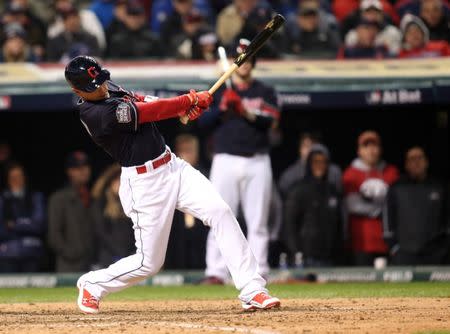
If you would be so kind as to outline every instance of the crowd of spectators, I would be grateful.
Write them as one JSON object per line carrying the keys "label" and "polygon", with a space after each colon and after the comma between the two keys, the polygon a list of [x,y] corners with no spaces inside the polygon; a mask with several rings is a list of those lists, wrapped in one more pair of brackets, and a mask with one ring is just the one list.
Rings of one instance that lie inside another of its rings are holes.
{"label": "crowd of spectators", "polygon": [[448,0],[241,0],[83,0],[49,0],[41,1],[19,0],[5,0],[0,3],[0,62],[65,62],[77,55],[86,54],[109,59],[188,59],[212,61],[216,58],[216,48],[220,45],[231,47],[241,38],[252,39],[265,25],[275,12],[283,13],[287,20],[286,26],[266,44],[260,52],[261,58],[282,59],[290,58],[305,59],[357,59],[418,58],[450,56],[450,6]]}
{"label": "crowd of spectators", "polygon": [[[378,257],[387,258],[392,265],[429,265],[450,264],[450,225],[448,188],[445,183],[436,179],[428,172],[429,163],[425,149],[414,145],[405,152],[403,174],[399,173],[400,168],[382,160],[382,139],[375,131],[363,131],[356,140],[356,157],[344,171],[332,161],[330,151],[323,143],[319,134],[305,133],[300,136],[298,148],[298,160],[288,167],[274,183],[269,222],[270,240],[281,245],[281,254],[276,254],[283,265],[313,267],[346,265],[373,266]],[[0,169],[4,174],[0,191],[0,272],[30,272],[53,268],[58,272],[78,272],[108,265],[135,252],[132,222],[124,213],[119,200],[120,166],[111,164],[96,180],[91,180],[91,167],[89,157],[81,151],[70,152],[65,163],[67,181],[64,187],[54,192],[47,198],[40,192],[30,188],[25,168],[11,158],[12,153],[7,143],[0,143]],[[191,215],[175,212],[165,264],[165,269],[201,269],[205,267],[205,256],[208,228]],[[181,134],[176,138],[174,148],[177,154],[208,176],[208,170],[200,164],[198,138],[190,134]],[[278,260],[271,262],[272,266],[278,265]]]}

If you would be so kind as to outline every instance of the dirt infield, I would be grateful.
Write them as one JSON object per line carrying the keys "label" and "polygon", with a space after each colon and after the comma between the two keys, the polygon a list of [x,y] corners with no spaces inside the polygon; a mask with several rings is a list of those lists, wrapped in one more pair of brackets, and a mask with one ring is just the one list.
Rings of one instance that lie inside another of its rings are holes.
{"label": "dirt infield", "polygon": [[101,313],[97,315],[84,315],[79,313],[74,303],[0,304],[0,333],[78,333],[165,333],[169,334],[184,333],[247,333],[260,334],[293,333],[411,333],[427,330],[439,330],[450,329],[450,298],[367,298],[347,299],[295,299],[283,300],[282,309],[263,312],[245,313],[241,311],[237,302],[232,300],[218,301],[164,301],[130,302],[105,301],[102,305]]}

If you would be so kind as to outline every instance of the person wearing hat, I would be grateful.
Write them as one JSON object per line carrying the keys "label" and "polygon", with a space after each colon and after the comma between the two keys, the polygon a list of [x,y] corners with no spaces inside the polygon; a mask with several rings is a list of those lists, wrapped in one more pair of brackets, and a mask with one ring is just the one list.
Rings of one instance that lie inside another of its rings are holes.
{"label": "person wearing hat", "polygon": [[[107,32],[108,40],[107,53],[107,57],[117,59],[139,59],[153,57],[158,57],[162,55],[162,48],[159,40],[150,30],[147,25],[147,19],[144,7],[138,1],[131,1],[126,4],[125,12],[117,17],[118,20],[116,24],[112,24]],[[119,6],[124,6],[121,2]]]}
{"label": "person wearing hat", "polygon": [[[247,236],[250,247],[256,257],[261,275],[265,276],[269,273],[268,258],[268,248],[269,242],[268,219],[271,195],[272,179],[272,171],[269,153],[270,149],[269,136],[269,130],[276,127],[280,114],[276,93],[273,88],[253,78],[252,73],[257,60],[253,57],[239,67],[232,77],[232,86],[218,94],[217,99],[219,103],[218,108],[204,114],[204,125],[207,121],[215,125],[214,141],[213,146],[214,154],[210,176],[211,182],[234,213],[238,213],[239,203],[241,205],[247,228]],[[218,283],[226,281],[228,277],[228,271],[213,234],[209,232],[206,259],[205,283]],[[235,54],[242,54],[251,42],[242,38],[236,48]]]}
{"label": "person wearing hat", "polygon": [[[340,23],[340,28],[341,36],[344,37],[349,31],[355,27],[361,15],[362,11],[362,0],[333,0],[333,12]],[[397,12],[397,8],[394,8],[390,0],[375,0],[371,2],[374,3],[377,8],[381,7],[383,13],[386,21],[391,23],[397,26],[400,22],[400,18]],[[343,13],[339,12],[340,11],[337,7],[343,6],[348,5],[349,10],[342,16]],[[379,3],[382,6],[378,6]],[[417,1],[419,0],[412,0]]]}
{"label": "person wearing hat", "polygon": [[94,242],[95,218],[90,193],[89,184],[91,177],[91,169],[89,159],[85,153],[81,151],[76,151],[69,154],[66,160],[65,166],[68,179],[68,185],[52,194],[49,200],[48,213],[48,240],[50,248],[54,252],[56,260],[56,272],[78,272],[88,270],[93,260],[92,256],[94,249]]}
{"label": "person wearing hat", "polygon": [[299,3],[297,15],[289,18],[286,33],[287,35],[286,52],[308,58],[335,58],[340,44],[340,38],[335,26],[324,15],[320,9],[320,3],[316,0],[306,0]]}
{"label": "person wearing hat", "polygon": [[380,0],[362,0],[360,4],[360,9],[358,17],[353,22],[357,23],[344,35],[345,45],[347,47],[353,47],[359,45],[361,36],[358,29],[362,22],[375,22],[378,26],[378,31],[374,40],[374,46],[378,48],[385,48],[391,56],[397,55],[400,49],[401,41],[401,34],[399,29],[393,25],[392,25],[383,11],[383,7]]}
{"label": "person wearing hat", "polygon": [[[167,48],[168,53],[166,55],[180,59],[203,59],[203,51],[200,43],[200,39],[203,35],[202,42],[206,45],[211,44],[210,57],[213,56],[208,60],[214,60],[217,40],[214,33],[212,33],[212,29],[208,24],[204,15],[199,10],[193,10],[182,17],[182,29],[175,34],[169,42],[170,47]],[[204,51],[208,51],[206,47]]]}
{"label": "person wearing hat", "polygon": [[58,62],[67,62],[71,57],[75,57],[77,55],[89,53],[95,55],[99,55],[100,51],[98,43],[96,38],[82,28],[80,14],[77,8],[69,5],[66,10],[61,12],[64,24],[64,30],[53,38],[49,38],[46,50],[47,52],[47,60]]}
{"label": "person wearing hat", "polygon": [[79,97],[80,120],[93,141],[122,166],[119,195],[124,211],[133,221],[136,250],[134,254],[120,260],[106,268],[89,272],[81,276],[76,283],[79,290],[77,304],[83,313],[98,313],[100,300],[110,293],[120,291],[156,274],[163,265],[173,216],[176,209],[200,219],[210,228],[234,280],[236,288],[240,290],[240,297],[244,310],[268,309],[281,306],[279,299],[270,296],[265,286],[266,282],[259,273],[258,264],[230,208],[210,182],[195,168],[172,153],[158,129],[157,122],[166,119],[184,117],[192,121],[198,118],[213,103],[213,98],[207,91],[197,92],[192,89],[186,94],[170,98],[159,99],[153,96],[144,96],[120,87],[112,81],[110,72],[101,66],[95,58],[87,56],[79,56],[70,61],[64,72],[68,84]]}
{"label": "person wearing hat", "polygon": [[[3,27],[10,23],[15,23],[21,25],[26,32],[27,37],[27,41],[30,45],[35,55],[40,59],[44,57],[45,50],[46,36],[45,32],[46,28],[45,24],[35,15],[33,13],[30,7],[30,0],[10,0],[3,15],[0,20],[3,23]],[[0,23],[0,31],[3,31],[2,26]]]}
{"label": "person wearing hat", "polygon": [[[354,25],[355,19],[358,18],[359,14],[361,0],[332,0],[332,10],[334,14],[341,26],[344,36]],[[397,10],[392,3],[394,1],[386,0],[381,0],[383,10],[391,21],[395,24],[399,24],[399,16]]]}
{"label": "person wearing hat", "polygon": [[381,28],[379,23],[373,20],[369,20],[362,17],[356,29],[357,41],[355,45],[344,45],[340,50],[338,56],[339,59],[380,59],[387,58],[389,55],[388,51],[383,45],[379,46],[376,45],[376,38]]}
{"label": "person wearing hat", "polygon": [[38,60],[31,47],[27,42],[27,35],[25,30],[20,24],[16,23],[8,23],[4,29],[4,33],[3,42],[0,55],[0,63],[5,62],[5,63],[20,62],[34,62]]}
{"label": "person wearing hat", "polygon": [[365,131],[358,136],[357,145],[357,150],[358,156],[344,172],[343,177],[343,181],[346,209],[348,213],[348,245],[353,255],[354,264],[360,266],[372,266],[376,257],[385,256],[387,255],[388,248],[383,238],[383,229],[381,216],[389,186],[393,184],[399,177],[398,169],[394,166],[387,163],[381,159],[382,150],[380,136],[374,131]]}
{"label": "person wearing hat", "polygon": [[161,23],[161,27],[160,36],[161,40],[167,42],[171,42],[183,29],[183,22],[185,21],[185,17],[187,16],[195,10],[197,10],[194,6],[194,0],[172,0],[173,12],[169,15],[164,17],[164,19]]}
{"label": "person wearing hat", "polygon": [[341,199],[339,191],[329,180],[330,158],[328,148],[321,144],[313,144],[308,155],[305,168],[306,169],[304,178],[293,186],[288,192],[285,202],[284,220],[285,236],[291,255],[302,253],[305,266],[309,267],[332,266],[337,263],[339,251],[342,247],[342,222]]}
{"label": "person wearing hat", "polygon": [[429,58],[450,56],[450,47],[447,41],[429,41],[429,33],[427,28],[421,19],[411,14],[406,14],[403,18],[400,25],[403,35],[402,44],[402,48],[399,54],[398,58]]}

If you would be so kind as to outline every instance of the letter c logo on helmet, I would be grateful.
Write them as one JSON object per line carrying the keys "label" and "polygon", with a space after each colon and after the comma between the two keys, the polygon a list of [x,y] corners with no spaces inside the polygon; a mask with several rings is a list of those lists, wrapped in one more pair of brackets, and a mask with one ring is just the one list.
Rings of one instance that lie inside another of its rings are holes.
{"label": "letter c logo on helmet", "polygon": [[92,66],[87,69],[87,71],[89,76],[94,79],[95,78],[99,75],[99,73],[96,69],[96,67]]}

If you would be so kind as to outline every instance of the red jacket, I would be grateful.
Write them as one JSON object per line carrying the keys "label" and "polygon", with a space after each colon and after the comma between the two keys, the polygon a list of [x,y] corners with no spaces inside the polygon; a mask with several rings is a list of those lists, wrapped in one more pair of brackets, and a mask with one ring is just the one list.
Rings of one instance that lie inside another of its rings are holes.
{"label": "red jacket", "polygon": [[402,49],[397,57],[401,58],[428,58],[445,57],[450,56],[450,47],[447,41],[430,41],[422,48],[412,50],[408,50]]}
{"label": "red jacket", "polygon": [[399,177],[399,173],[396,167],[392,165],[388,165],[383,162],[379,164],[377,168],[370,170],[360,159],[356,159],[345,171],[343,177],[343,182],[346,206],[349,214],[349,229],[351,240],[351,247],[353,252],[380,253],[386,253],[388,249],[383,238],[383,233],[381,215],[384,204],[384,197],[373,200],[366,199],[361,192],[361,185],[366,181],[370,179],[379,179],[385,182],[388,186],[395,182]]}

